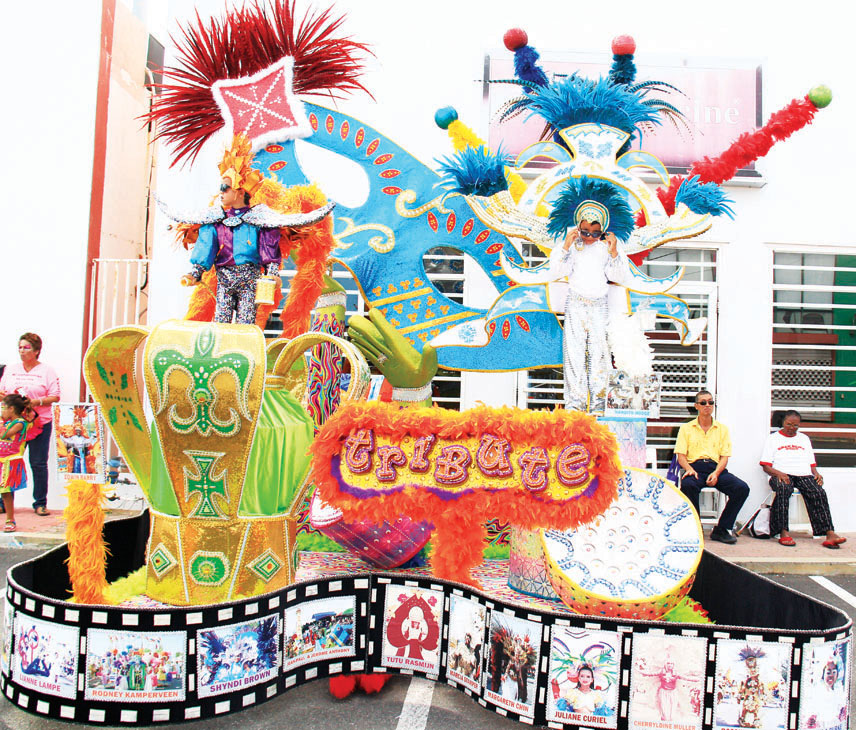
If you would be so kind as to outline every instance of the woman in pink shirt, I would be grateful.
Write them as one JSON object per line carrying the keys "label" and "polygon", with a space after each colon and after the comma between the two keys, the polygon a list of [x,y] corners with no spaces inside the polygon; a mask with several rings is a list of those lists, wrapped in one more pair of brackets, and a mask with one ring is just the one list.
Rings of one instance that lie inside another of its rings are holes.
{"label": "woman in pink shirt", "polygon": [[0,382],[0,400],[8,393],[17,392],[29,398],[36,414],[36,419],[28,434],[28,447],[29,461],[33,476],[33,507],[36,515],[47,516],[48,467],[47,463],[50,446],[52,430],[51,404],[60,401],[60,390],[58,377],[52,368],[39,361],[42,344],[41,338],[36,334],[27,332],[19,338],[18,349],[21,362],[7,365]]}

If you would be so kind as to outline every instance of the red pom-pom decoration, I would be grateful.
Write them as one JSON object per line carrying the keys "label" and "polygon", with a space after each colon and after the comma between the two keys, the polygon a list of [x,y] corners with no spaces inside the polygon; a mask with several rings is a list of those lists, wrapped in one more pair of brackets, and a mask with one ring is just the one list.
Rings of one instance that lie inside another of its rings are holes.
{"label": "red pom-pom decoration", "polygon": [[611,49],[614,55],[631,55],[635,53],[636,45],[634,38],[629,35],[621,35],[616,37],[612,40]]}
{"label": "red pom-pom decoration", "polygon": [[376,673],[374,674],[365,674],[357,675],[358,686],[367,694],[372,694],[380,691],[393,676],[383,673]]}
{"label": "red pom-pom decoration", "polygon": [[515,51],[519,48],[528,44],[528,35],[522,28],[513,28],[506,31],[503,37],[503,41],[506,48],[510,51]]}
{"label": "red pom-pom decoration", "polygon": [[338,675],[329,677],[329,691],[336,699],[344,699],[354,692],[358,682],[358,675]]}

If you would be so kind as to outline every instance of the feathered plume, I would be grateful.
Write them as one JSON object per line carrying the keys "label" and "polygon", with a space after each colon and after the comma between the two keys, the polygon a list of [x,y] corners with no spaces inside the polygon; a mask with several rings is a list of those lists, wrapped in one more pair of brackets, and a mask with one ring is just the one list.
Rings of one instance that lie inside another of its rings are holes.
{"label": "feathered plume", "polygon": [[699,214],[710,214],[716,216],[725,215],[734,220],[734,212],[731,205],[734,201],[726,196],[719,186],[714,183],[701,183],[697,175],[683,180],[675,195],[675,205],[682,203],[693,212]]}
{"label": "feathered plume", "polygon": [[68,504],[64,511],[69,555],[67,559],[68,571],[73,593],[74,602],[84,604],[105,604],[104,594],[107,588],[106,571],[106,563],[109,552],[103,537],[104,513],[103,509],[104,495],[101,485],[75,479],[68,483]]}
{"label": "feathered plume", "polygon": [[258,72],[286,55],[294,56],[294,93],[338,96],[358,90],[367,91],[358,80],[362,72],[363,56],[368,50],[364,44],[335,36],[345,16],[333,17],[330,9],[320,12],[307,11],[299,21],[295,17],[295,0],[257,0],[256,4],[235,9],[223,18],[211,18],[206,24],[197,13],[196,22],[180,28],[178,36],[172,39],[177,49],[178,66],[163,68],[165,83],[155,85],[159,92],[145,120],[158,126],[156,137],[165,139],[176,149],[173,164],[181,160],[193,160],[206,140],[225,125],[211,90],[212,83],[219,80],[241,78]]}
{"label": "feathered plume", "polygon": [[521,110],[529,112],[529,116],[540,116],[547,124],[551,132],[582,123],[596,123],[615,127],[629,133],[631,141],[638,136],[643,125],[661,125],[659,110],[645,100],[643,94],[636,93],[621,85],[614,85],[607,79],[600,78],[596,81],[573,75],[527,92],[507,109],[506,118]]}
{"label": "feathered plume", "polygon": [[[720,184],[732,178],[741,169],[767,154],[776,142],[784,140],[803,127],[811,123],[816,112],[830,103],[833,93],[825,86],[816,86],[805,97],[792,100],[789,104],[773,114],[765,125],[756,131],[743,133],[721,154],[714,158],[707,157],[692,164],[687,175],[698,178],[699,182]],[[684,178],[676,176],[671,179],[668,188],[657,188],[657,194],[668,216],[673,214],[675,209],[675,199]]]}
{"label": "feathered plume", "polygon": [[636,48],[635,40],[630,35],[622,35],[613,39],[611,46],[613,54],[613,63],[609,75],[610,81],[614,84],[630,84],[634,81],[636,73],[636,67],[634,61],[634,55]]}
{"label": "feathered plume", "polygon": [[766,655],[763,649],[759,647],[753,647],[747,644],[746,646],[741,649],[738,654],[738,658],[743,661],[749,658],[759,659],[765,657]]}
{"label": "feathered plume", "polygon": [[634,220],[632,210],[620,190],[612,184],[602,180],[586,177],[570,178],[557,197],[553,205],[547,229],[548,233],[555,237],[562,235],[569,228],[575,225],[575,213],[580,203],[586,200],[596,201],[608,209],[610,218],[608,229],[620,240],[626,240],[634,228]]}
{"label": "feathered plume", "polygon": [[538,64],[540,56],[534,48],[528,45],[528,35],[523,29],[513,28],[504,33],[503,40],[506,48],[514,53],[514,62],[515,74],[520,81],[531,87],[546,86],[549,82],[547,76]]}
{"label": "feathered plume", "polygon": [[476,148],[468,147],[458,152],[454,156],[438,159],[439,171],[444,175],[440,184],[449,191],[467,195],[490,196],[507,189],[509,185],[505,175],[505,168],[511,161],[510,157],[504,153],[501,147],[496,153],[483,145]]}

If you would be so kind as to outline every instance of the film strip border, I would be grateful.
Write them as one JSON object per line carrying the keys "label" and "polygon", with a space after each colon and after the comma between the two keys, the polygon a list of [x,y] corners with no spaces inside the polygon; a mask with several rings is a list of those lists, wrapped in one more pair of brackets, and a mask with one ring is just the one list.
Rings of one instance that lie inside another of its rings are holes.
{"label": "film strip border", "polygon": [[[502,602],[468,587],[435,579],[395,574],[361,574],[308,581],[256,599],[215,606],[164,610],[79,606],[40,598],[11,583],[7,589],[0,692],[19,707],[38,715],[94,724],[141,725],[216,717],[260,703],[302,683],[340,673],[389,672],[421,676],[454,686],[487,709],[520,722],[558,728],[597,727],[671,727],[641,717],[630,699],[636,682],[655,673],[640,668],[639,656],[650,658],[668,647],[680,654],[699,652],[704,674],[698,700],[698,729],[706,730],[717,725],[717,662],[744,645],[787,655],[788,676],[782,708],[788,730],[809,725],[800,715],[806,652],[826,651],[832,645],[843,645],[845,684],[849,688],[850,626],[815,632],[761,631],[749,628],[611,620],[546,612]],[[181,690],[171,701],[163,702],[157,692],[106,690],[109,700],[96,699],[87,680],[87,654],[111,635],[133,642],[139,637],[158,637],[162,644],[181,646],[185,656]],[[561,709],[555,689],[559,653],[553,651],[554,638],[568,643],[579,636],[595,640],[614,638],[615,661],[613,715],[587,715]],[[266,622],[275,624],[275,658],[267,669],[246,676],[212,680],[211,643],[258,628]],[[73,657],[65,685],[43,686],[21,673],[22,631],[30,626],[44,630],[51,640],[71,644]],[[514,638],[527,656],[524,681],[514,688],[510,672],[498,661],[494,633]],[[469,628],[471,646],[461,640]],[[317,637],[323,627],[325,642]]]}
{"label": "film strip border", "polygon": [[[635,681],[639,681],[638,656],[655,659],[669,644],[684,652],[693,644],[704,672],[698,697],[699,707],[695,727],[704,730],[729,724],[717,721],[715,706],[720,688],[716,686],[718,653],[726,645],[734,655],[745,647],[765,650],[770,655],[787,654],[788,677],[779,691],[788,695],[782,699],[781,714],[784,728],[813,727],[807,721],[809,708],[803,708],[804,720],[800,723],[799,706],[804,652],[838,643],[845,643],[848,664],[843,684],[847,689],[844,705],[849,707],[851,626],[825,632],[759,630],[755,628],[604,619],[539,611],[498,601],[468,587],[435,580],[386,575],[375,576],[371,606],[373,620],[368,663],[374,670],[421,676],[449,684],[468,695],[485,708],[524,724],[557,728],[651,728],[688,727],[687,722],[660,722],[644,715],[639,706],[632,707],[631,696]],[[592,640],[615,635],[618,661],[614,715],[562,712],[550,698],[553,691],[553,637],[564,631],[588,635]],[[439,659],[431,668],[420,669],[416,662],[397,667],[383,651],[393,648],[387,636],[388,625],[398,596],[424,592],[423,598],[441,589],[445,598],[442,616],[442,640]],[[490,642],[493,629],[509,623],[508,618],[517,623],[518,637],[537,637],[537,664],[529,680],[531,691],[525,702],[504,698],[489,686],[491,654]],[[454,671],[450,653],[453,618],[451,604],[457,597],[485,609],[480,678],[476,684],[463,681],[460,673]],[[577,722],[568,718],[581,715]]]}

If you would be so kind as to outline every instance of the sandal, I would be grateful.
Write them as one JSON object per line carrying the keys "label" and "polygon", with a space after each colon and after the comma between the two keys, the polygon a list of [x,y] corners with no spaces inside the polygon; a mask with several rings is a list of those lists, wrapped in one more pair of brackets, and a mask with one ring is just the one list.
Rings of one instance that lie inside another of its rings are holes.
{"label": "sandal", "polygon": [[796,544],[795,540],[790,536],[785,536],[778,539],[779,544],[786,546],[795,546]]}
{"label": "sandal", "polygon": [[16,531],[16,522],[13,520],[6,520],[5,526],[3,531],[6,533],[11,533]]}
{"label": "sandal", "polygon": [[836,541],[832,540],[826,540],[822,542],[822,546],[829,549],[840,549],[839,545]]}
{"label": "sandal", "polygon": [[845,537],[838,537],[833,540],[836,544],[840,545],[845,543],[848,539]]}
{"label": "sandal", "polygon": [[38,506],[40,507],[35,507],[34,510],[35,514],[39,516],[49,516],[50,512],[43,506]]}

